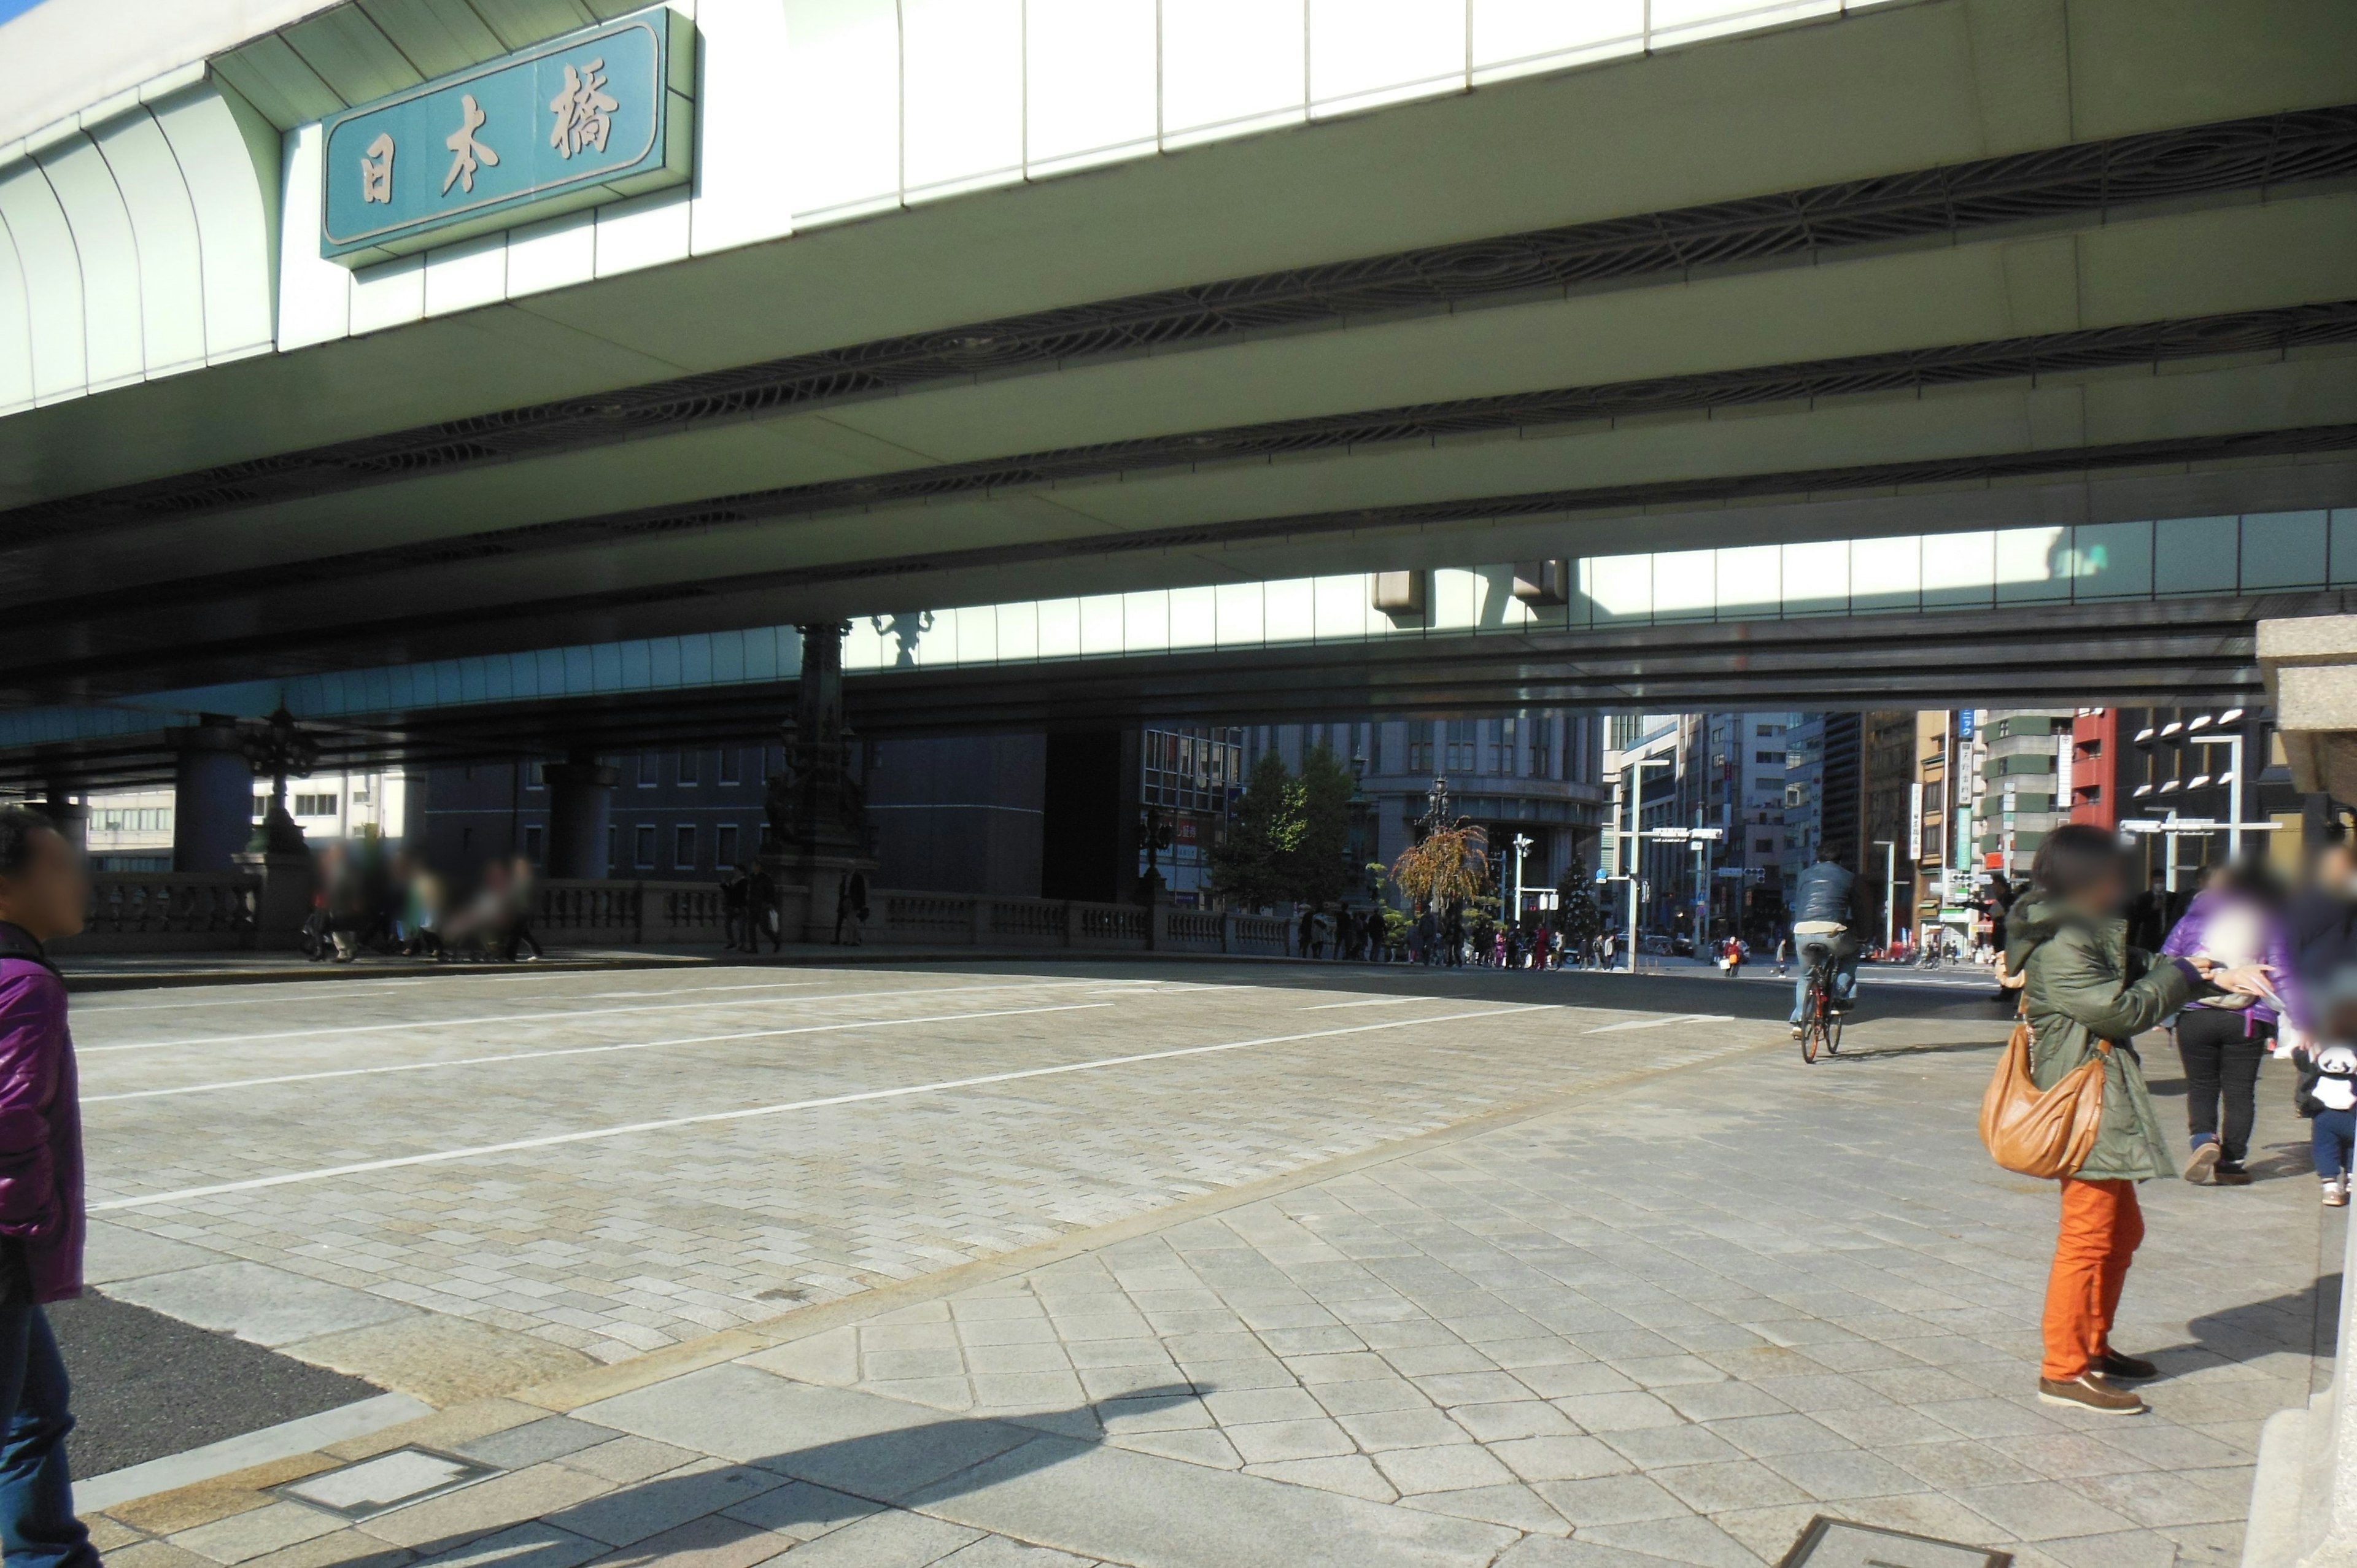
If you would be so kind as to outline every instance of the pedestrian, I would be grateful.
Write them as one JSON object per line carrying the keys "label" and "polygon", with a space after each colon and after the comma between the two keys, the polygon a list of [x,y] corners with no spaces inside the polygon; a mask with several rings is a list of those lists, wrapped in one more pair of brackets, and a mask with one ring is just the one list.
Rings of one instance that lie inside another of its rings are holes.
{"label": "pedestrian", "polygon": [[2115,1351],[2108,1338],[2129,1266],[2145,1232],[2135,1184],[2175,1174],[2176,1166],[2132,1041],[2188,1002],[2233,990],[2255,994],[2266,980],[2256,969],[2227,971],[2202,958],[2181,958],[2147,964],[2147,954],[2126,944],[2127,866],[2110,832],[2089,824],[2064,824],[2050,832],[2035,857],[2033,889],[2012,903],[2007,918],[2007,970],[2022,978],[2021,1006],[2032,1033],[2029,1073],[2041,1090],[2089,1060],[2103,1061],[2102,1113],[2094,1144],[2076,1172],[2060,1179],[2061,1221],[2042,1320],[2044,1352],[2038,1390],[2041,1400],[2108,1414],[2137,1414],[2146,1408],[2140,1396],[2120,1384],[2157,1375],[2153,1363]]}
{"label": "pedestrian", "polygon": [[747,928],[747,899],[749,877],[747,868],[740,866],[728,868],[720,882],[720,892],[725,946],[733,952],[746,946]]}
{"label": "pedestrian", "polygon": [[1743,945],[1739,939],[1730,933],[1722,945],[1722,966],[1728,978],[1738,978],[1744,954]]}
{"label": "pedestrian", "polygon": [[519,961],[522,948],[529,946],[533,952],[524,961],[537,961],[545,955],[533,929],[537,911],[535,872],[528,856],[519,852],[511,857],[505,890],[507,900],[507,931],[503,955],[508,962]]}
{"label": "pedestrian", "polygon": [[2325,1207],[2347,1207],[2350,1198],[2353,1155],[2357,1155],[2357,970],[2342,970],[2314,1005],[2317,1028],[2313,1038],[2294,1047],[2289,1055],[2299,1074],[2294,1100],[2298,1113],[2311,1120],[2311,1152]]}
{"label": "pedestrian", "polygon": [[781,923],[775,879],[766,865],[756,860],[747,880],[746,901],[747,911],[745,950],[749,954],[759,952],[759,941],[765,934],[770,940],[773,952],[781,950]]}
{"label": "pedestrian", "polygon": [[[839,884],[834,940],[835,945],[864,945],[864,926],[869,916],[866,878],[864,872],[856,868],[845,874]],[[845,940],[846,929],[850,935],[849,944]]]}
{"label": "pedestrian", "polygon": [[1305,906],[1298,918],[1297,934],[1297,955],[1303,959],[1315,958],[1316,926],[1315,921],[1317,912],[1314,906]]}
{"label": "pedestrian", "polygon": [[41,813],[21,807],[0,807],[0,1534],[10,1563],[47,1568],[95,1568],[100,1560],[74,1510],[65,1441],[73,1425],[68,1377],[42,1306],[81,1294],[85,1225],[81,1122],[66,988],[46,953],[46,944],[82,929],[91,890],[81,855]]}
{"label": "pedestrian", "polygon": [[2185,1180],[2199,1185],[2241,1186],[2253,1180],[2244,1163],[2255,1118],[2255,1087],[2262,1061],[2276,1038],[2284,1007],[2298,1009],[2299,993],[2279,893],[2261,864],[2215,869],[2159,950],[2164,957],[2204,957],[2229,970],[2262,963],[2279,980],[2266,995],[2223,994],[2190,1003],[2178,1018],[2175,1033],[2187,1082],[2190,1155],[2181,1170]]}

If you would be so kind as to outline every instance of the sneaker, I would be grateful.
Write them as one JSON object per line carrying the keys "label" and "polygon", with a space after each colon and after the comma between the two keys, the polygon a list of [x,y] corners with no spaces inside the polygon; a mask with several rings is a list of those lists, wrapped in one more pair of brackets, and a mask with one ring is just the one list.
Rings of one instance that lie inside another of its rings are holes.
{"label": "sneaker", "polygon": [[2107,1349],[2097,1362],[2094,1369],[2107,1380],[2149,1380],[2158,1376],[2158,1369],[2154,1362],[2144,1359],[2127,1356]]}
{"label": "sneaker", "polygon": [[2222,1152],[2215,1142],[2205,1142],[2195,1148],[2183,1169],[2183,1180],[2197,1185],[2210,1185],[2221,1158]]}
{"label": "sneaker", "polygon": [[2221,1159],[2215,1165],[2212,1176],[2213,1186],[2246,1186],[2254,1183],[2255,1177],[2242,1163]]}
{"label": "sneaker", "polygon": [[2350,1184],[2347,1177],[2328,1179],[2322,1183],[2322,1202],[2325,1207],[2340,1208],[2348,1206]]}
{"label": "sneaker", "polygon": [[2038,1394],[2042,1402],[2075,1407],[2107,1415],[2131,1415],[2144,1413],[2147,1408],[2143,1400],[2134,1392],[2112,1387],[2102,1376],[2091,1371],[2067,1382],[2040,1377]]}
{"label": "sneaker", "polygon": [[1803,1039],[1803,1026],[1796,1024],[1791,1026],[1791,1037],[1795,1040]]}

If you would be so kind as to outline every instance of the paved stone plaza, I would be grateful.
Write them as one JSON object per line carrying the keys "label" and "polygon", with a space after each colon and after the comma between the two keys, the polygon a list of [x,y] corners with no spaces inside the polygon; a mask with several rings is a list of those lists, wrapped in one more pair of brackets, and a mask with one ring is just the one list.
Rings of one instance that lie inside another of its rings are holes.
{"label": "paved stone plaza", "polygon": [[[1969,993],[1896,992],[1841,1059],[1805,1069],[1783,1040],[1767,988],[1604,978],[1191,965],[515,975],[120,993],[86,999],[79,1022],[108,1291],[404,1388],[448,1408],[414,1427],[112,1510],[102,1533],[134,1568],[214,1563],[691,1562],[698,1564],[1057,1563],[1772,1563],[1819,1512],[2014,1551],[2023,1564],[2233,1563],[2260,1420],[2320,1386],[2330,1339],[2319,1260],[2338,1255],[2340,1221],[2321,1222],[2285,1080],[2264,1084],[2263,1182],[2241,1191],[2147,1187],[2151,1235],[2128,1291],[2122,1342],[2162,1362],[2152,1415],[2126,1423],[2042,1407],[2030,1395],[2053,1193],[1990,1166],[1971,1129],[1999,1025]],[[357,1523],[265,1487],[407,1442],[495,1466],[492,1479]],[[2178,1114],[2166,1040],[2152,1037],[2165,1114]]]}

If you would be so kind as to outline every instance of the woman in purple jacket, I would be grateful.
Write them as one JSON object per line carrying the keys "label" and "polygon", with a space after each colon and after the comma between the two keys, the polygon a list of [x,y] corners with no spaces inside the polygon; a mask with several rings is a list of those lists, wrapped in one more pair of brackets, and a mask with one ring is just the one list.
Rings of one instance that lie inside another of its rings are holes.
{"label": "woman in purple jacket", "polygon": [[73,1511],[64,1439],[72,1427],[66,1372],[41,1305],[81,1294],[84,1231],[82,1158],[76,1074],[63,982],[47,958],[44,943],[82,929],[90,893],[81,857],[42,814],[21,807],[0,807],[0,1542],[10,1568],[94,1568],[100,1558]]}
{"label": "woman in purple jacket", "polygon": [[2276,1036],[2282,1006],[2297,1008],[2298,995],[2288,934],[2278,891],[2261,865],[2218,868],[2169,932],[2161,950],[2164,958],[2209,958],[2230,969],[2262,963],[2271,973],[2277,989],[2275,997],[2216,996],[2190,1004],[2179,1016],[2175,1032],[2188,1087],[2188,1111],[2191,1153],[2182,1174],[2195,1184],[2246,1185],[2253,1179],[2244,1165],[2255,1116],[2255,1087],[2261,1063]]}

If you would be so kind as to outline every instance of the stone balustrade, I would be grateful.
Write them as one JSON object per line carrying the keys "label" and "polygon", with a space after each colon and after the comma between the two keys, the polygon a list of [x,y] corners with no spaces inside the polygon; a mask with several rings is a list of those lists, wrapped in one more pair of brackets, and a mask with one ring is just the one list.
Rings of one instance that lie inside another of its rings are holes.
{"label": "stone balustrade", "polygon": [[91,908],[84,933],[55,944],[60,954],[232,950],[254,945],[259,878],[239,872],[215,874],[104,872],[93,874]]}

